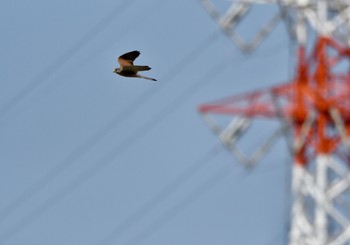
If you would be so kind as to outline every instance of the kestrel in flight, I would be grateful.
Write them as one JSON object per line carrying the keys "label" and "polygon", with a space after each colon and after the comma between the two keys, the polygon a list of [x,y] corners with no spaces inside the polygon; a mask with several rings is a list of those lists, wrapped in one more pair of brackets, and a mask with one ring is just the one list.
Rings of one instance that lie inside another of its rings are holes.
{"label": "kestrel in flight", "polygon": [[133,77],[142,78],[154,81],[158,81],[156,79],[143,76],[137,73],[140,71],[144,71],[152,69],[148,66],[142,66],[134,65],[133,63],[136,58],[140,55],[140,52],[135,50],[124,54],[122,55],[118,58],[118,62],[121,66],[119,68],[115,68],[113,72],[122,76],[129,77]]}

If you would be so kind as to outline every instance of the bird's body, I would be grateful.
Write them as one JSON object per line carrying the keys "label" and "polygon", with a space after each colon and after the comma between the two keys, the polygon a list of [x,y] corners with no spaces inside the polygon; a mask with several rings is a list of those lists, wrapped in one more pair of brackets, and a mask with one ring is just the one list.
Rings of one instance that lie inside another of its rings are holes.
{"label": "bird's body", "polygon": [[118,62],[121,66],[119,68],[115,68],[114,72],[119,75],[127,77],[131,77],[142,78],[154,81],[158,81],[156,79],[143,76],[138,73],[140,71],[144,71],[152,69],[148,66],[144,66],[134,65],[133,63],[136,58],[140,55],[140,51],[132,51],[122,55],[118,58]]}

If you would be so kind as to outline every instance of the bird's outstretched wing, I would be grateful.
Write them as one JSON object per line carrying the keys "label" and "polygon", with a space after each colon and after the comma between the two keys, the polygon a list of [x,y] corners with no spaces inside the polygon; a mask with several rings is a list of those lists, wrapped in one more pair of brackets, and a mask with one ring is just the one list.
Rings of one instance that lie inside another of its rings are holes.
{"label": "bird's outstretched wing", "polygon": [[119,63],[121,67],[126,66],[131,66],[133,65],[133,61],[140,55],[140,52],[135,50],[136,51],[133,51],[126,53],[122,55],[118,58],[118,63]]}
{"label": "bird's outstretched wing", "polygon": [[152,69],[148,66],[143,66],[133,65],[131,66],[125,66],[123,67],[123,71],[131,72],[136,73],[140,71],[146,71]]}

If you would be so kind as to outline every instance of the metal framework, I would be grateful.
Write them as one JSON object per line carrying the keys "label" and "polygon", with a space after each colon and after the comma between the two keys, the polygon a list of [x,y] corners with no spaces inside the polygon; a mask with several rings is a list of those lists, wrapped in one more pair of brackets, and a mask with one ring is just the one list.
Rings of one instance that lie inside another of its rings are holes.
{"label": "metal framework", "polygon": [[[247,167],[253,167],[268,151],[277,137],[283,134],[288,137],[289,147],[294,159],[292,178],[292,189],[293,201],[292,205],[289,244],[295,245],[310,244],[320,245],[329,244],[350,244],[350,168],[350,66],[349,29],[350,5],[348,1],[313,1],[309,0],[251,1],[233,1],[226,13],[219,13],[211,1],[203,0],[202,2],[209,12],[234,42],[245,51],[253,51],[274,27],[278,20],[284,20],[287,24],[289,32],[298,44],[296,72],[293,80],[271,88],[234,96],[211,103],[200,105],[199,110],[209,126],[218,136],[224,145]],[[278,4],[278,11],[252,41],[244,42],[235,31],[236,26],[255,4]],[[249,128],[250,123],[257,118],[280,120],[281,126],[252,155],[248,156],[238,149],[237,143]],[[308,33],[312,30],[317,33],[317,39],[311,51],[307,52]],[[217,117],[226,115],[234,118],[228,125],[221,127]]]}
{"label": "metal framework", "polygon": [[[299,44],[303,45],[307,40],[310,28],[321,36],[331,36],[339,41],[350,45],[350,0],[235,0],[227,1],[230,3],[226,11],[220,11],[213,2],[213,0],[200,0],[202,4],[208,12],[235,44],[245,52],[250,52],[255,50],[255,49],[281,21],[286,22],[289,36]],[[246,40],[236,31],[237,27],[243,23],[245,18],[249,18],[249,12],[257,5],[269,5],[275,7],[275,12],[265,23],[261,24],[260,28],[255,36],[250,40]]]}

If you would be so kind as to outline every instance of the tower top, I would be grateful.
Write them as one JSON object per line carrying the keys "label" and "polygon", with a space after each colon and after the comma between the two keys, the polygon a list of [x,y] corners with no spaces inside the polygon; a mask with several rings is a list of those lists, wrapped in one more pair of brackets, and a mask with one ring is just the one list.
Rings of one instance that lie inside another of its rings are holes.
{"label": "tower top", "polygon": [[[232,0],[226,10],[219,10],[220,1],[216,0],[201,0],[201,2],[210,15],[214,18],[219,25],[235,44],[245,52],[253,52],[257,47],[273,30],[279,22],[285,22],[290,37],[300,45],[304,45],[308,39],[311,32],[315,32],[320,36],[330,36],[346,46],[350,46],[350,0]],[[256,23],[258,30],[254,37],[249,40],[243,38],[236,29],[241,24],[248,18],[254,18],[254,16],[248,14],[255,5],[269,5],[276,5],[275,11],[265,23]]]}

